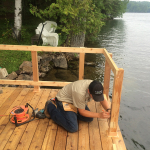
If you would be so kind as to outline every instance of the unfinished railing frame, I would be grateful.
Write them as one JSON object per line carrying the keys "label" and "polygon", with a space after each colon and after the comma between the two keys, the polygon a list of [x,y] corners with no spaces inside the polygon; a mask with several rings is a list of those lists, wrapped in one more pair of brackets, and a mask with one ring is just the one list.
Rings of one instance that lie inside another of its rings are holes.
{"label": "unfinished railing frame", "polygon": [[111,69],[114,74],[113,92],[112,97],[111,112],[111,116],[108,133],[109,136],[117,136],[118,121],[119,115],[120,104],[122,87],[123,81],[124,70],[122,68],[118,68],[112,58],[112,54],[107,52],[108,51],[104,48],[88,48],[80,47],[82,48],[72,47],[57,47],[39,46],[31,45],[33,46],[13,45],[0,45],[0,50],[4,50],[31,51],[32,60],[33,76],[33,81],[23,80],[0,80],[0,84],[5,84],[24,85],[33,85],[34,87],[34,91],[37,92],[40,90],[40,86],[58,86],[62,87],[70,83],[71,82],[67,82],[47,81],[39,81],[38,62],[37,57],[37,53],[38,51],[49,52],[63,52],[76,53],[80,53],[79,64],[79,80],[84,79],[84,65],[85,53],[97,53],[104,54],[105,58],[105,64],[104,83],[104,93],[107,100],[109,100],[109,93],[110,77]]}

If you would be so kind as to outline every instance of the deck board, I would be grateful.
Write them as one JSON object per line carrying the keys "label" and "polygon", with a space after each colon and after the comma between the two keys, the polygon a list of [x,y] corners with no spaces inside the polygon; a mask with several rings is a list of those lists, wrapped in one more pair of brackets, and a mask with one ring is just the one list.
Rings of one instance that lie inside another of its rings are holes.
{"label": "deck board", "polygon": [[[100,119],[94,118],[94,120],[90,123],[79,121],[79,128],[78,132],[74,133],[70,133],[61,127],[57,125],[50,119],[37,119],[21,126],[17,127],[13,124],[9,122],[9,116],[0,116],[0,150],[21,150],[19,149],[26,150],[34,150],[32,149],[39,150],[112,150],[114,146],[118,150],[126,150],[126,148],[118,125],[118,133],[119,137],[114,137],[112,138],[107,136],[108,124],[107,120]],[[39,93],[34,93],[32,87],[31,89],[27,88],[15,88],[5,87],[2,94],[0,94],[0,115],[9,114],[11,109],[15,106],[24,105],[28,102],[33,108],[37,108],[41,109],[44,108],[45,102],[56,95],[58,91],[57,89],[41,89]],[[95,111],[99,112],[103,110],[102,109],[99,103],[93,101],[88,104],[91,111]],[[31,115],[32,111],[29,107],[29,114]]]}
{"label": "deck board", "polygon": [[[102,150],[101,140],[99,127],[99,123],[97,118],[94,118],[92,122],[90,123],[89,124],[89,130],[90,144],[90,149],[93,150]],[[96,112],[96,107],[95,102],[94,104],[92,100],[91,103],[90,101],[88,105],[89,109],[93,112]]]}

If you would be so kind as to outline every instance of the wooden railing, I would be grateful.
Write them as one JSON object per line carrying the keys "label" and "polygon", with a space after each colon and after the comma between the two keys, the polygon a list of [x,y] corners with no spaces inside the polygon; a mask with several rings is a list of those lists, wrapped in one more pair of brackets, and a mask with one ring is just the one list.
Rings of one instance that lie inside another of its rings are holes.
{"label": "wooden railing", "polygon": [[99,53],[104,54],[105,58],[105,65],[104,84],[104,94],[106,99],[109,100],[109,91],[110,77],[111,69],[114,74],[114,78],[113,91],[111,109],[111,117],[109,127],[109,136],[117,136],[118,121],[120,105],[122,87],[124,71],[122,68],[118,68],[114,62],[112,58],[112,54],[108,53],[106,49],[102,48],[86,48],[82,47],[78,48],[74,47],[57,47],[37,46],[30,46],[10,45],[0,45],[0,50],[6,50],[31,51],[32,57],[33,78],[33,81],[23,80],[0,80],[0,84],[5,84],[24,85],[33,85],[34,87],[34,91],[37,92],[40,90],[40,86],[64,86],[70,83],[71,82],[43,81],[39,81],[38,63],[37,56],[37,51],[50,52],[63,52],[80,53],[79,64],[79,80],[83,79],[84,77],[84,63],[85,53]]}

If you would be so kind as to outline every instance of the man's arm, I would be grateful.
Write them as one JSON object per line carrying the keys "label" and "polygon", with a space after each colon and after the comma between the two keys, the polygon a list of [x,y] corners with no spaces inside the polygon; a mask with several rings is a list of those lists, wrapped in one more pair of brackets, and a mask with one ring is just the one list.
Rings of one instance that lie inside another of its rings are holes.
{"label": "man's arm", "polygon": [[110,113],[109,112],[105,112],[97,113],[89,111],[84,109],[79,109],[78,107],[78,110],[80,114],[81,115],[85,117],[96,118],[101,118],[105,119],[106,117],[106,119],[110,117]]}
{"label": "man's arm", "polygon": [[101,104],[105,110],[110,109],[110,106],[107,100],[105,99],[102,101],[100,101]]}

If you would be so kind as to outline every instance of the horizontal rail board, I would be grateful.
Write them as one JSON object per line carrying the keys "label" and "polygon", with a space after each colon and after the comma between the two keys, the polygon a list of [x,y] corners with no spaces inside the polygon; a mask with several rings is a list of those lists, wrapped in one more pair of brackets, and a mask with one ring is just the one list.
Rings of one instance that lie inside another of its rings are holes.
{"label": "horizontal rail board", "polygon": [[55,86],[62,87],[70,83],[72,82],[64,82],[50,81],[39,81],[35,82],[37,81],[23,80],[0,80],[0,84],[16,85],[27,85],[42,86]]}
{"label": "horizontal rail board", "polygon": [[118,70],[119,70],[117,66],[109,54],[105,48],[103,53],[106,59],[114,74],[115,75],[116,75]]}
{"label": "horizontal rail board", "polygon": [[26,51],[38,51],[53,52],[62,52],[77,53],[103,53],[104,49],[102,48],[88,48],[80,47],[82,48],[72,47],[55,47],[41,46],[37,46],[33,45],[33,46],[13,45],[0,45],[0,50],[11,50]]}

